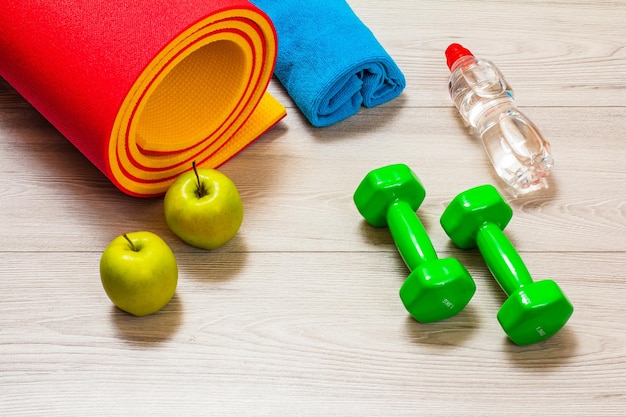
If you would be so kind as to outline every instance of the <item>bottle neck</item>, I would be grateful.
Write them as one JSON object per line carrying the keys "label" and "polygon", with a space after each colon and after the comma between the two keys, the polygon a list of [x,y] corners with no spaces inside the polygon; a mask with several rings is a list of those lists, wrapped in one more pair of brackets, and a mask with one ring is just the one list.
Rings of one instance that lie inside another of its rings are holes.
{"label": "bottle neck", "polygon": [[450,67],[449,66],[451,73],[455,72],[458,68],[459,68],[468,66],[469,64],[476,63],[477,59],[472,55],[467,55],[459,57]]}

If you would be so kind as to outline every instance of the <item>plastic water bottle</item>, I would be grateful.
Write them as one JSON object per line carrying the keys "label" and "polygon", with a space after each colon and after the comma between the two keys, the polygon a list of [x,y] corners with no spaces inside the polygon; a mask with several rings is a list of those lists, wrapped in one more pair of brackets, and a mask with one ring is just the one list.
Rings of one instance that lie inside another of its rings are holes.
{"label": "plastic water bottle", "polygon": [[450,96],[465,122],[471,129],[472,133],[481,137],[485,150],[497,173],[513,190],[515,194],[522,194],[548,187],[547,179],[554,164],[549,145],[537,128],[526,116],[515,107],[513,91],[495,65],[491,61],[475,58],[471,52],[458,44],[451,44],[446,51],[447,64],[451,72],[449,87]]}

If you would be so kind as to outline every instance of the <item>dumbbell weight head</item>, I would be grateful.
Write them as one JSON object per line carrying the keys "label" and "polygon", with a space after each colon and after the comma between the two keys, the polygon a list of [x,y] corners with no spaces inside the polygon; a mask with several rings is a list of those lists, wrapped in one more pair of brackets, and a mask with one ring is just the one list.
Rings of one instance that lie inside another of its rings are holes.
{"label": "dumbbell weight head", "polygon": [[387,212],[392,204],[400,200],[408,203],[415,213],[425,198],[425,190],[417,177],[406,164],[394,164],[370,171],[357,188],[353,197],[356,207],[365,220],[371,225],[377,227],[387,227]]}
{"label": "dumbbell weight head", "polygon": [[554,280],[533,281],[518,253],[502,231],[512,217],[512,210],[495,188],[490,185],[483,185],[459,194],[449,205],[442,214],[440,222],[445,231],[454,243],[461,248],[472,248],[478,246],[486,262],[494,277],[508,296],[497,314],[497,319],[505,332],[513,342],[519,345],[527,345],[547,339],[559,331],[565,324],[573,313],[573,307]]}
{"label": "dumbbell weight head", "polygon": [[456,258],[443,258],[427,262],[414,269],[401,287],[400,292],[400,297],[407,311],[417,320],[423,323],[438,321],[454,316],[464,309],[476,291],[476,285],[466,268]]}
{"label": "dumbbell weight head", "polygon": [[359,185],[354,195],[354,201],[360,213],[368,223],[376,227],[389,226],[400,253],[412,272],[402,286],[400,292],[400,297],[408,312],[419,322],[431,322],[446,319],[460,312],[469,302],[476,290],[475,284],[468,272],[457,260],[452,258],[438,259],[427,234],[415,213],[425,198],[425,190],[418,178],[409,167],[403,164],[396,164],[383,167],[369,172]]}
{"label": "dumbbell weight head", "polygon": [[573,307],[555,281],[546,279],[525,286],[507,298],[497,313],[497,319],[509,338],[518,345],[526,345],[539,342],[550,337],[558,332],[566,323],[573,312]]}
{"label": "dumbbell weight head", "polygon": [[507,226],[512,217],[513,212],[509,204],[504,200],[492,185],[483,185],[468,190],[456,196],[447,207],[441,217],[440,222],[446,233],[457,247],[464,249],[476,248],[477,242],[477,235],[481,226],[488,222],[495,224],[502,230]]}

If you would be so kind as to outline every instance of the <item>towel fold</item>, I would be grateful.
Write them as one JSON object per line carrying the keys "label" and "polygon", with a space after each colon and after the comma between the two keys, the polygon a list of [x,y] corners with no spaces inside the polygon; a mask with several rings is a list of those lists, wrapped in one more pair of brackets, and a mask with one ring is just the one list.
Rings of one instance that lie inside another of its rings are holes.
{"label": "towel fold", "polygon": [[285,108],[266,92],[274,67],[277,50],[275,29],[266,15],[246,0],[162,0],[140,1],[116,0],[0,0],[0,75],[21,94],[121,190],[131,195],[146,197],[163,194],[180,173],[189,169],[193,160],[202,166],[218,167],[266,131],[285,115]]}
{"label": "towel fold", "polygon": [[371,32],[355,14],[344,0],[310,0],[306,1],[288,0],[250,0],[270,16],[275,26],[278,37],[278,56],[274,72],[296,104],[312,125],[319,127],[329,126],[355,114],[361,106],[372,107],[382,104],[398,96],[403,90],[406,84],[404,76],[393,60]]}

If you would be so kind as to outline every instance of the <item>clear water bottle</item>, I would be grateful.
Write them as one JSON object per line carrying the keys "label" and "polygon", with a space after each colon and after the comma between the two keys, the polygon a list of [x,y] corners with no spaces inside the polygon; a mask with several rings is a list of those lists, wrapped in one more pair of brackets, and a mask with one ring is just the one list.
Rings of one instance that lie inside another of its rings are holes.
{"label": "clear water bottle", "polygon": [[475,58],[471,52],[458,44],[451,44],[446,51],[447,64],[451,72],[449,87],[450,96],[465,122],[471,129],[472,133],[481,137],[485,150],[497,173],[513,190],[515,194],[522,194],[548,187],[547,179],[554,164],[549,145],[537,128],[526,116],[515,107],[513,91],[495,65],[489,61]]}

